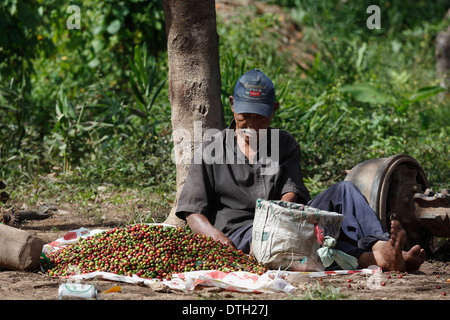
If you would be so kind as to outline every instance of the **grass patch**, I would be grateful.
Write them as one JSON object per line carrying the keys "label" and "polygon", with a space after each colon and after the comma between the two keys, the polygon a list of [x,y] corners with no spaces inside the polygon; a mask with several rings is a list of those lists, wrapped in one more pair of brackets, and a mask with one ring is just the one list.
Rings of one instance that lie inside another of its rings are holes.
{"label": "grass patch", "polygon": [[301,298],[304,300],[342,300],[349,299],[349,295],[343,294],[340,289],[331,285],[323,286],[317,282],[306,289],[305,296]]}

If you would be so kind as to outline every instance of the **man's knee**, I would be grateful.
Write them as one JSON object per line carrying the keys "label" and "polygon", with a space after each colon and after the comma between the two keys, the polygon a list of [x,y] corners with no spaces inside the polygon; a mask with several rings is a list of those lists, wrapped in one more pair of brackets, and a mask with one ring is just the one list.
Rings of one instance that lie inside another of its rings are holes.
{"label": "man's knee", "polygon": [[349,199],[355,203],[364,204],[364,205],[368,204],[368,201],[365,195],[361,192],[359,188],[351,182],[349,181],[343,181],[338,183],[342,197]]}
{"label": "man's knee", "polygon": [[340,182],[339,182],[334,185],[335,189],[335,192],[339,192],[342,196],[350,197],[354,199],[357,199],[362,198],[366,199],[365,197],[356,185],[349,181],[342,181]]}
{"label": "man's knee", "polygon": [[351,201],[357,201],[361,198],[364,197],[357,187],[351,182],[347,181],[342,181],[332,185],[326,190],[308,202],[308,205],[319,209],[331,211],[336,210],[336,208],[329,207],[329,204],[332,203],[339,206],[347,199],[351,199]]}
{"label": "man's knee", "polygon": [[344,190],[353,191],[357,190],[358,192],[359,190],[352,182],[348,181],[342,181],[335,184],[336,189],[337,188],[343,189]]}

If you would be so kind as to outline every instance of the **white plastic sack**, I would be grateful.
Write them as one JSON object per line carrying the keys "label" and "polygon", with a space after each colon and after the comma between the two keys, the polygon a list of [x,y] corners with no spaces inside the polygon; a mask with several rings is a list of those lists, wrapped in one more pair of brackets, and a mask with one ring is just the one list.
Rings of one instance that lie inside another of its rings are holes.
{"label": "white plastic sack", "polygon": [[325,269],[317,251],[322,245],[324,237],[328,236],[336,239],[339,235],[339,231],[343,220],[343,215],[335,212],[330,212],[317,209],[301,204],[282,201],[272,201],[257,199],[252,237],[251,253],[258,261],[269,269],[275,269],[301,271],[321,271]]}

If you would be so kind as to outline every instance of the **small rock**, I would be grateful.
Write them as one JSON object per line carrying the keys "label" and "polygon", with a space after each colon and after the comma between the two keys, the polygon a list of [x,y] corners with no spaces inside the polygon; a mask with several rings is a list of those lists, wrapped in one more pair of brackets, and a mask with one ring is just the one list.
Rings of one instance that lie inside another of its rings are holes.
{"label": "small rock", "polygon": [[97,187],[97,191],[100,193],[105,192],[107,190],[107,186],[101,185]]}
{"label": "small rock", "polygon": [[310,282],[311,278],[306,275],[302,274],[292,273],[293,274],[288,274],[285,278],[285,280],[293,286],[298,287],[303,285],[306,283]]}
{"label": "small rock", "polygon": [[151,289],[156,292],[163,293],[168,293],[170,291],[170,287],[160,282],[154,282],[149,285],[150,289]]}

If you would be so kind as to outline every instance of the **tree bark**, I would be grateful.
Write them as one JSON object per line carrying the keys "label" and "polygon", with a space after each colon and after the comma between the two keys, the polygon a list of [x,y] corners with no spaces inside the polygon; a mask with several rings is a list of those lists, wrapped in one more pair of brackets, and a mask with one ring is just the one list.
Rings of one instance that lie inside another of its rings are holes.
{"label": "tree bark", "polygon": [[[198,0],[194,1],[180,0],[164,0],[164,10],[167,40],[169,71],[169,98],[171,105],[171,115],[174,149],[174,157],[176,162],[177,190],[175,204],[165,222],[177,226],[184,226],[185,222],[175,216],[175,211],[179,195],[185,182],[194,148],[198,146],[205,130],[212,129],[222,130],[225,125],[223,110],[221,103],[221,84],[219,63],[218,40],[216,25],[215,0]],[[201,124],[201,131],[198,129]]]}
{"label": "tree bark", "polygon": [[441,86],[447,89],[448,93],[450,90],[450,11],[449,9],[444,19],[449,23],[448,27],[437,34],[436,41],[436,46],[435,50],[437,70],[441,78]]}

